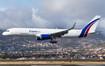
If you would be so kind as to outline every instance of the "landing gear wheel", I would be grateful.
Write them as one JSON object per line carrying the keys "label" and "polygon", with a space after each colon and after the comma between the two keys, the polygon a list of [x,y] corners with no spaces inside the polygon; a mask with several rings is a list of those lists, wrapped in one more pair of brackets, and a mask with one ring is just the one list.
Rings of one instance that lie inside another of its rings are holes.
{"label": "landing gear wheel", "polygon": [[57,41],[50,41],[50,43],[57,43]]}
{"label": "landing gear wheel", "polygon": [[16,43],[16,40],[13,40],[14,43]]}
{"label": "landing gear wheel", "polygon": [[[57,42],[56,40],[55,42],[56,38],[52,36],[51,36],[50,40],[51,39],[50,43],[57,43]],[[53,39],[54,39],[54,40],[53,41]]]}

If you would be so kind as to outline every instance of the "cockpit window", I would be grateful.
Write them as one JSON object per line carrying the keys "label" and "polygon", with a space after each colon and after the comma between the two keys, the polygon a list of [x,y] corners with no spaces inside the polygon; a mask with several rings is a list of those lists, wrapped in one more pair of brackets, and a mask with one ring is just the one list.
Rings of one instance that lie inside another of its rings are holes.
{"label": "cockpit window", "polygon": [[9,30],[6,30],[6,32],[9,32]]}

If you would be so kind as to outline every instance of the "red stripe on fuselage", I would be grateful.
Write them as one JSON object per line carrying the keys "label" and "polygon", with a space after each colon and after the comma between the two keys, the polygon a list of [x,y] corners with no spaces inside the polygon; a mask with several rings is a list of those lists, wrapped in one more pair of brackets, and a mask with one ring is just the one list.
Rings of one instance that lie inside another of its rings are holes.
{"label": "red stripe on fuselage", "polygon": [[86,37],[92,25],[98,21],[95,21],[94,23],[89,26],[85,33],[84,37]]}

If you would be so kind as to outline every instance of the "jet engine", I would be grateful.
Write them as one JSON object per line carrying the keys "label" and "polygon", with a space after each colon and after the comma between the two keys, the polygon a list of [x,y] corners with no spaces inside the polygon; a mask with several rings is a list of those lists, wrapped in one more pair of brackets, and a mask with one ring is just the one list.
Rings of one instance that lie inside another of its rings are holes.
{"label": "jet engine", "polygon": [[41,34],[40,37],[36,37],[37,40],[41,40],[50,39],[50,35],[46,34]]}

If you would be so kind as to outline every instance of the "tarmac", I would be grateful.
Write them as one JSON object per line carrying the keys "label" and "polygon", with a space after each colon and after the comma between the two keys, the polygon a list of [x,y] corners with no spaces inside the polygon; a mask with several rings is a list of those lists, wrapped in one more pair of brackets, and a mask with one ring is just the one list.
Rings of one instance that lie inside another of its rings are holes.
{"label": "tarmac", "polygon": [[1,66],[105,66],[105,65],[0,65]]}
{"label": "tarmac", "polygon": [[88,62],[86,61],[97,62],[105,62],[105,60],[95,59],[47,59],[43,60],[45,59],[40,60],[42,59],[38,59],[26,60],[19,60],[14,59],[10,60],[0,60],[0,62],[1,62],[5,61],[3,62],[8,61],[83,61]]}
{"label": "tarmac", "polygon": [[[0,65],[0,66],[82,66],[82,65]],[[84,65],[83,65],[84,66]]]}
{"label": "tarmac", "polygon": [[1,66],[92,66],[90,65],[0,65]]}

